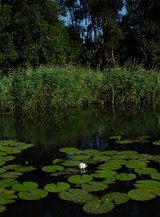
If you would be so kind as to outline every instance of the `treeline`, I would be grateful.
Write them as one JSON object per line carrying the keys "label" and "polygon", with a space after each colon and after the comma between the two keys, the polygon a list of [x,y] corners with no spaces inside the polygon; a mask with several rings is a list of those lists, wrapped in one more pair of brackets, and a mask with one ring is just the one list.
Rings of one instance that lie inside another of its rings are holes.
{"label": "treeline", "polygon": [[0,0],[0,65],[1,71],[7,70],[11,68],[29,66],[37,66],[41,64],[54,64],[63,65],[67,64],[80,65],[103,69],[116,64],[125,65],[130,62],[136,64],[142,64],[147,68],[160,67],[160,0],[54,0]]}

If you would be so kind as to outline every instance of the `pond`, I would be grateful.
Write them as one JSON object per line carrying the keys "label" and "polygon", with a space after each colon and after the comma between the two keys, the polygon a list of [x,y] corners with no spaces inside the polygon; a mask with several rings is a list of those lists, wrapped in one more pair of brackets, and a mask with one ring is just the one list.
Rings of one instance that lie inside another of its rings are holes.
{"label": "pond", "polygon": [[[73,111],[57,114],[51,114],[35,119],[33,117],[25,116],[1,115],[0,118],[0,164],[3,160],[0,171],[0,211],[4,205],[7,211],[0,213],[0,216],[5,217],[56,217],[68,217],[72,216],[81,217],[97,216],[116,217],[159,217],[160,191],[160,172],[159,168],[160,158],[160,111],[140,110],[125,112],[117,112],[110,110],[95,110]],[[7,198],[7,203],[2,200],[1,194],[4,194],[2,187],[2,180],[12,179],[13,184],[9,184],[5,186],[5,194],[12,195]],[[37,201],[33,191],[38,188],[44,191],[39,193],[41,199]],[[87,168],[77,168],[82,161],[87,164]],[[50,185],[46,184],[61,182],[60,186]],[[20,188],[25,188],[28,194],[24,194],[24,191]],[[8,200],[15,200],[14,204],[9,202]],[[21,186],[17,185],[16,181],[22,184]],[[15,174],[15,172],[22,172],[22,174]],[[34,146],[28,145],[28,148],[26,144],[34,144]],[[29,199],[35,197],[34,201]],[[26,168],[30,168],[27,173]],[[12,159],[13,154],[16,158]],[[47,197],[44,192],[47,192]]]}

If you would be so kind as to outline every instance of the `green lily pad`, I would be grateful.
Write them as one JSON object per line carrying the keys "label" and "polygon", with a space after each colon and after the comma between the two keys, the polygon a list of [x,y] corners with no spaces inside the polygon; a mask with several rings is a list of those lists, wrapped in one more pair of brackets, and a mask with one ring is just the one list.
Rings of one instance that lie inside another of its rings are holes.
{"label": "green lily pad", "polygon": [[17,178],[22,175],[22,173],[13,171],[14,172],[10,171],[12,172],[7,172],[0,174],[1,179],[2,178],[6,178],[6,179],[10,178],[14,178],[12,179]]}
{"label": "green lily pad", "polygon": [[127,174],[128,173],[121,173],[116,176],[117,180],[122,181],[130,181],[135,179],[136,177],[136,175],[131,173]]}
{"label": "green lily pad", "polygon": [[0,174],[7,172],[6,171],[6,169],[4,168],[0,168]]}
{"label": "green lily pad", "polygon": [[64,162],[64,159],[54,159],[53,162],[55,164],[60,164]]}
{"label": "green lily pad", "polygon": [[117,172],[116,171],[104,170],[97,170],[96,172],[98,173],[94,173],[90,175],[94,177],[97,178],[109,178],[113,177],[117,175]]}
{"label": "green lily pad", "polygon": [[160,146],[160,140],[153,142],[154,145]]}
{"label": "green lily pad", "polygon": [[14,179],[1,179],[0,182],[0,188],[3,188],[10,187],[16,184],[18,182]]}
{"label": "green lily pad", "polygon": [[9,165],[5,165],[3,168],[7,170],[16,170],[17,168],[21,168],[21,165],[17,164],[11,164]]}
{"label": "green lily pad", "polygon": [[68,190],[70,187],[70,185],[68,183],[60,182],[56,184],[54,183],[47,184],[44,188],[46,191],[54,193],[57,193]]}
{"label": "green lily pad", "polygon": [[6,207],[5,206],[0,204],[0,213],[4,213],[2,212],[6,211]]}
{"label": "green lily pad", "polygon": [[10,204],[16,201],[14,200],[17,199],[17,196],[13,194],[9,194],[4,192],[5,193],[1,193],[0,196],[0,204],[4,205],[6,204]]}
{"label": "green lily pad", "polygon": [[87,184],[83,184],[81,187],[86,191],[91,192],[102,191],[108,188],[108,185],[104,183],[100,182],[91,182]]}
{"label": "green lily pad", "polygon": [[156,172],[157,173],[153,173],[150,175],[152,179],[159,180],[160,182],[160,173]]}
{"label": "green lily pad", "polygon": [[139,201],[147,201],[152,199],[156,197],[149,189],[142,189],[138,188],[136,189],[130,190],[128,193],[128,195],[131,199]]}
{"label": "green lily pad", "polygon": [[38,188],[38,184],[34,182],[23,182],[23,184],[18,183],[12,186],[12,189],[19,192],[24,191],[24,192],[27,191],[31,192],[36,189]]}
{"label": "green lily pad", "polygon": [[135,169],[138,168],[143,168],[147,166],[147,163],[142,161],[134,160],[130,160],[125,164],[127,168]]}
{"label": "green lily pad", "polygon": [[72,175],[74,176],[70,176],[68,179],[69,182],[72,183],[77,184],[81,184],[79,185],[91,182],[93,179],[93,177],[89,175]]}
{"label": "green lily pad", "polygon": [[62,148],[58,151],[65,153],[69,154],[70,155],[79,154],[82,152],[76,148],[72,147],[64,147],[66,148]]}
{"label": "green lily pad", "polygon": [[145,175],[149,175],[153,173],[156,173],[158,171],[156,169],[148,167],[144,167],[142,168],[136,168],[135,171],[136,173]]}
{"label": "green lily pad", "polygon": [[101,182],[108,184],[114,184],[116,181],[116,177],[109,177],[104,180]]}
{"label": "green lily pad", "polygon": [[86,191],[82,189],[69,189],[68,191],[64,191],[59,193],[59,197],[64,200],[71,201],[75,203],[82,203],[82,204],[87,202],[88,201],[92,200],[94,197],[94,196],[90,194]]}
{"label": "green lily pad", "polygon": [[120,152],[113,150],[115,151],[104,151],[103,154],[106,155],[110,156],[114,156]]}
{"label": "green lily pad", "polygon": [[42,171],[50,173],[53,173],[57,171],[61,171],[65,168],[63,166],[57,165],[50,165],[48,166],[44,166],[42,169]]}
{"label": "green lily pad", "polygon": [[141,135],[143,136],[139,136],[135,139],[142,140],[146,140],[150,138],[152,136],[145,135]]}
{"label": "green lily pad", "polygon": [[82,162],[80,161],[72,160],[68,160],[63,163],[61,164],[64,166],[69,166],[70,167],[77,166]]}
{"label": "green lily pad", "polygon": [[117,144],[130,144],[137,143],[137,140],[131,139],[124,139],[122,140],[118,140],[114,142]]}
{"label": "green lily pad", "polygon": [[6,161],[11,161],[15,159],[16,157],[12,155],[8,156],[3,157],[3,160]]}
{"label": "green lily pad", "polygon": [[104,214],[109,212],[114,209],[114,204],[112,202],[108,201],[104,201],[97,199],[93,199],[95,200],[92,200],[88,202],[83,206],[83,210],[88,213],[93,214]]}
{"label": "green lily pad", "polygon": [[103,155],[103,152],[101,152],[95,149],[85,149],[87,150],[82,150],[81,153],[82,154],[93,156]]}
{"label": "green lily pad", "polygon": [[25,167],[20,167],[15,169],[16,172],[20,172],[25,173],[32,172],[36,170],[36,167],[30,166],[23,166]]}
{"label": "green lily pad", "polygon": [[144,189],[153,189],[160,188],[160,182],[153,180],[141,180],[137,181],[134,185],[136,187]]}
{"label": "green lily pad", "polygon": [[110,136],[109,139],[112,140],[119,140],[123,137],[119,136]]}
{"label": "green lily pad", "polygon": [[104,196],[101,198],[104,200],[108,200],[112,202],[113,202],[118,205],[121,204],[126,203],[129,199],[128,195],[126,193],[118,192],[111,192],[109,193],[108,193]]}
{"label": "green lily pad", "polygon": [[19,198],[25,200],[38,200],[44,198],[48,196],[48,192],[44,191],[46,190],[39,189],[35,189],[31,192],[25,192],[23,191],[18,194]]}
{"label": "green lily pad", "polygon": [[85,162],[92,156],[88,155],[77,155],[73,157],[73,160],[78,161],[85,161]]}

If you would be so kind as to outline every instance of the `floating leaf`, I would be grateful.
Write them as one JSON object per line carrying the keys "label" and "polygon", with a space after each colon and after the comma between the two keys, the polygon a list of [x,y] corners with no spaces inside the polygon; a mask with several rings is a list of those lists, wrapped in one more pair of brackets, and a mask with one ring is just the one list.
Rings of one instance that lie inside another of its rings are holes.
{"label": "floating leaf", "polygon": [[30,166],[26,166],[24,167],[20,167],[15,169],[16,172],[22,172],[23,173],[32,172],[36,170],[36,167]]}
{"label": "floating leaf", "polygon": [[129,139],[126,139],[122,140],[118,140],[114,142],[117,144],[130,144],[137,143],[138,140]]}
{"label": "floating leaf", "polygon": [[12,179],[17,178],[23,174],[19,172],[13,172],[15,171],[11,172],[7,172],[0,174],[1,179],[2,178],[6,178],[6,179],[10,178],[14,178]]}
{"label": "floating leaf", "polygon": [[156,172],[157,173],[153,173],[150,175],[152,179],[159,180],[160,182],[160,173]]}
{"label": "floating leaf", "polygon": [[6,211],[6,207],[5,206],[0,204],[0,213],[4,213],[2,212]]}
{"label": "floating leaf", "polygon": [[65,161],[63,160],[65,159],[54,159],[53,162],[55,164],[59,164]]}
{"label": "floating leaf", "polygon": [[119,136],[110,136],[109,139],[112,140],[119,140],[123,137]]}
{"label": "floating leaf", "polygon": [[127,174],[128,173],[121,173],[116,176],[117,180],[122,181],[130,181],[135,179],[136,177],[136,175],[131,173]]}
{"label": "floating leaf", "polygon": [[81,187],[85,190],[89,192],[102,191],[108,188],[107,184],[100,182],[91,182],[87,184],[83,184]]}
{"label": "floating leaf", "polygon": [[5,168],[7,170],[16,170],[17,168],[21,168],[21,165],[15,164],[9,164],[11,165],[7,165],[2,168]]}
{"label": "floating leaf", "polygon": [[12,186],[12,188],[13,190],[21,192],[22,191],[28,191],[32,192],[34,190],[38,187],[38,184],[34,182],[23,182],[23,184],[18,183]]}
{"label": "floating leaf", "polygon": [[97,199],[93,199],[95,200],[92,200],[88,202],[83,206],[83,210],[88,213],[93,214],[104,214],[109,212],[114,209],[114,204],[112,202],[108,201],[104,201]]}
{"label": "floating leaf", "polygon": [[94,196],[90,194],[86,191],[82,189],[70,189],[67,191],[61,192],[59,193],[59,197],[64,200],[71,201],[77,203],[86,203],[86,202],[91,200],[95,197]]}
{"label": "floating leaf", "polygon": [[154,145],[160,146],[160,140],[153,142]]}
{"label": "floating leaf", "polygon": [[4,179],[0,180],[0,188],[3,188],[10,187],[16,184],[18,182],[14,179]]}
{"label": "floating leaf", "polygon": [[149,175],[153,173],[156,173],[158,171],[156,169],[148,167],[144,167],[142,168],[136,168],[135,171],[136,173],[145,175]]}
{"label": "floating leaf", "polygon": [[108,170],[99,170],[95,171],[98,172],[90,175],[94,177],[97,178],[109,178],[113,177],[117,175],[117,172]]}
{"label": "floating leaf", "polygon": [[128,193],[128,195],[131,199],[139,201],[147,201],[152,199],[156,197],[149,189],[142,189],[138,188],[136,189],[130,190]]}
{"label": "floating leaf", "polygon": [[144,189],[153,189],[160,188],[160,182],[153,180],[141,180],[137,181],[134,185],[136,187]]}
{"label": "floating leaf", "polygon": [[74,176],[70,176],[68,179],[69,182],[76,184],[81,184],[79,185],[83,184],[88,183],[92,181],[93,177],[89,175],[72,175]]}
{"label": "floating leaf", "polygon": [[125,164],[127,168],[135,169],[136,168],[142,168],[147,166],[146,162],[135,160],[131,160],[129,161]]}
{"label": "floating leaf", "polygon": [[126,203],[129,199],[128,195],[126,193],[118,192],[109,192],[111,193],[107,193],[105,196],[104,195],[102,199],[104,200],[108,200],[113,202],[114,200],[114,203],[118,205],[121,204]]}
{"label": "floating leaf", "polygon": [[20,198],[24,200],[36,200],[44,198],[49,194],[47,192],[41,189],[35,189],[31,192],[23,192],[23,191],[18,194],[19,198]]}
{"label": "floating leaf", "polygon": [[80,154],[81,152],[81,151],[74,147],[64,147],[66,148],[62,148],[58,151],[65,153],[70,154],[68,155]]}
{"label": "floating leaf", "polygon": [[63,166],[57,165],[50,165],[48,166],[44,166],[42,169],[42,171],[46,172],[53,173],[57,171],[61,171],[65,168]]}
{"label": "floating leaf", "polygon": [[1,194],[0,195],[0,204],[5,205],[6,204],[10,204],[14,202],[16,201],[14,200],[18,197],[16,195],[10,194],[6,194],[5,192]]}
{"label": "floating leaf", "polygon": [[68,190],[70,187],[70,185],[68,183],[60,182],[56,184],[54,183],[47,184],[44,188],[46,191],[54,193],[57,193]]}
{"label": "floating leaf", "polygon": [[116,178],[114,177],[109,177],[107,178],[101,182],[108,184],[114,184],[116,182]]}
{"label": "floating leaf", "polygon": [[68,167],[78,166],[81,162],[82,161],[69,160],[68,160],[63,163],[61,164],[64,166],[70,166]]}

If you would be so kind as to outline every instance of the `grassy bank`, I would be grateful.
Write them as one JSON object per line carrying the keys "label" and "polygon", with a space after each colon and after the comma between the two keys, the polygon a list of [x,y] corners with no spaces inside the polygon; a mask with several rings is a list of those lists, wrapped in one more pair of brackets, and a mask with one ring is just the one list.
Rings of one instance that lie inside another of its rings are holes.
{"label": "grassy bank", "polygon": [[6,76],[1,77],[0,84],[0,108],[1,112],[10,111],[18,111],[35,113],[62,109],[66,109],[74,107],[82,107],[96,104],[101,105],[128,106],[133,107],[141,105],[148,106],[156,106],[160,105],[160,76],[158,72],[154,71],[147,71],[140,69],[115,68],[101,72],[78,68],[70,67],[63,68],[57,67],[41,67],[34,70],[30,68],[22,72],[16,72]]}

